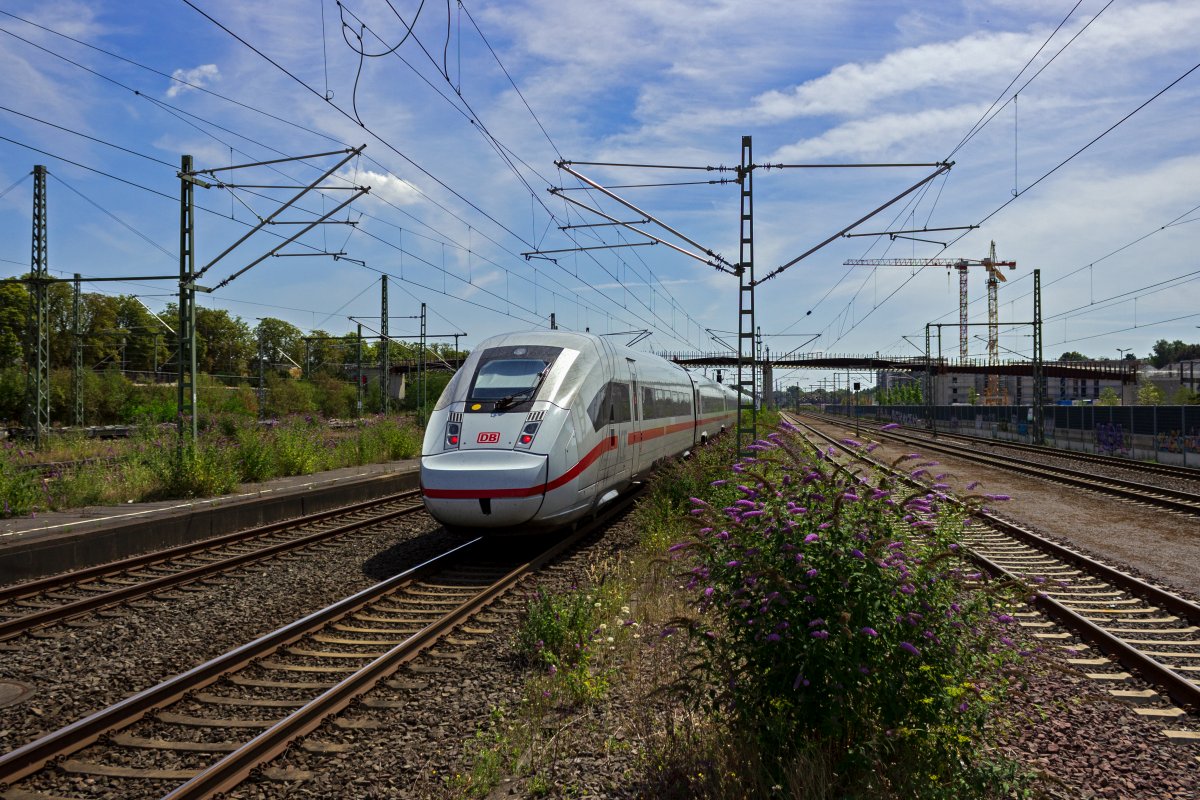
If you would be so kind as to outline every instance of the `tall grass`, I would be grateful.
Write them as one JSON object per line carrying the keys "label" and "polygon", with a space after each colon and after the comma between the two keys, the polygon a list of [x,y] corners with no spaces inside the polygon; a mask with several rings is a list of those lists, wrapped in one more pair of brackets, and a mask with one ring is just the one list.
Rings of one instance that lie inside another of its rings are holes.
{"label": "tall grass", "polygon": [[713,736],[699,738],[681,757],[687,767],[716,758],[724,763],[716,774],[739,774],[733,785],[705,770],[683,769],[696,777],[690,790],[698,796],[741,796],[749,782],[788,797],[985,797],[1010,792],[1020,783],[1014,768],[988,755],[985,727],[996,713],[1020,657],[1004,632],[1015,587],[978,586],[980,575],[959,556],[963,515],[946,501],[948,488],[920,465],[912,471],[928,488],[914,490],[861,462],[844,467],[788,430],[779,430],[753,445],[754,456],[740,460],[679,508],[677,490],[659,496],[691,518],[690,531],[670,547],[693,610],[666,628],[691,634],[691,671],[678,687],[712,724]]}
{"label": "tall grass", "polygon": [[[346,467],[411,458],[419,456],[421,432],[406,421],[381,417],[365,419],[350,430],[331,431],[325,420],[298,416],[265,426],[238,414],[206,415],[198,439],[179,442],[174,425],[143,425],[133,439],[120,443],[104,442],[102,449],[76,447],[75,452],[104,455],[110,463],[83,464],[45,479],[34,471],[20,469],[22,465],[46,459],[10,442],[0,449],[0,499],[5,517],[21,516],[40,511],[165,499],[215,496],[232,492],[241,484]],[[58,450],[59,458],[70,451]]]}

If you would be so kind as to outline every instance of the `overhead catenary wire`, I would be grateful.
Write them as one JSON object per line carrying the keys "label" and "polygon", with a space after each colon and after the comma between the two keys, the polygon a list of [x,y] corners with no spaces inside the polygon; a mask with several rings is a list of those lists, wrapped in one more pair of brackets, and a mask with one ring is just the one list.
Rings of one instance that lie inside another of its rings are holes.
{"label": "overhead catenary wire", "polygon": [[[174,82],[178,85],[185,86],[216,98],[311,134],[332,141],[338,140],[311,128],[272,114],[252,105],[246,104],[174,75],[153,68],[94,45],[6,12],[0,12],[10,17],[98,52]],[[62,55],[50,51],[38,44],[22,39],[31,45],[122,88],[152,103],[182,120],[182,114],[199,120],[203,119],[187,111],[171,105],[113,79]],[[442,210],[461,220],[454,212],[423,192],[418,188],[409,184],[413,190]],[[414,216],[406,210],[396,206],[385,198],[381,198],[385,204],[412,219],[418,224],[427,227],[427,223]],[[368,160],[386,174],[394,177],[393,173],[375,159],[368,156]],[[659,286],[667,295],[674,307],[678,305],[659,281]],[[684,316],[685,321],[700,327],[685,311]],[[207,124],[227,130],[207,120],[202,120]],[[484,237],[498,245],[494,240],[484,232]],[[17,38],[22,38],[9,31],[3,31]],[[496,141],[499,146],[504,147],[502,143]],[[382,219],[371,215],[367,215],[376,219]],[[504,148],[507,152],[512,153],[508,148]],[[210,213],[215,213],[208,209],[204,209]],[[527,169],[531,168],[522,162]],[[435,230],[430,229],[435,233],[441,234]]]}

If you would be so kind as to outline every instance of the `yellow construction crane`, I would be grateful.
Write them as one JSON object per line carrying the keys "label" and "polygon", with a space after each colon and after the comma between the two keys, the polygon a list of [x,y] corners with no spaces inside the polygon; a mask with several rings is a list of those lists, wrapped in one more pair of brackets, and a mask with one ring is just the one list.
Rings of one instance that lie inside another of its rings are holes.
{"label": "yellow construction crane", "polygon": [[848,259],[843,264],[850,266],[905,266],[914,267],[937,266],[957,269],[959,273],[959,341],[960,359],[966,360],[968,355],[968,282],[967,278],[969,266],[982,266],[987,270],[988,320],[988,364],[995,365],[998,361],[998,282],[1007,280],[999,267],[1016,268],[1016,261],[997,261],[995,255],[995,244],[993,240],[989,257],[979,260],[966,259],[914,258]]}

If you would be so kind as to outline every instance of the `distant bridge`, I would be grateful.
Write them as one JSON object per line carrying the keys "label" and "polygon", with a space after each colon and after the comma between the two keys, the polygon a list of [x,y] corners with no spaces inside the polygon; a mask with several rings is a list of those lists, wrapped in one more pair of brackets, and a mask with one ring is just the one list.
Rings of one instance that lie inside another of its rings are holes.
{"label": "distant bridge", "polygon": [[[790,368],[876,371],[907,371],[924,373],[930,366],[935,374],[988,374],[1033,377],[1033,361],[1006,361],[991,365],[984,360],[935,358],[928,360],[923,356],[886,357],[877,355],[806,355],[766,359],[758,363],[769,363],[772,369]],[[1042,373],[1045,378],[1071,378],[1085,380],[1104,380],[1137,383],[1136,361],[1043,361]],[[737,355],[728,351],[711,353],[658,353],[664,358],[686,367],[708,367],[737,368]]]}

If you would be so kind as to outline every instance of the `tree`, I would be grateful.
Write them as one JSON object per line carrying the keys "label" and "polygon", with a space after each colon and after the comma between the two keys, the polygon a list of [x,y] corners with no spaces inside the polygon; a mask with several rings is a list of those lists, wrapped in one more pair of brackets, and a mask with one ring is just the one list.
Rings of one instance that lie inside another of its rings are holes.
{"label": "tree", "polygon": [[1115,406],[1120,404],[1120,398],[1114,388],[1110,387],[1104,387],[1101,391],[1095,405],[1108,406]]}
{"label": "tree", "polygon": [[267,317],[259,320],[259,324],[254,330],[256,340],[261,340],[264,358],[269,366],[288,372],[304,359],[303,347],[303,335],[300,329],[280,319]]}
{"label": "tree", "polygon": [[24,342],[26,337],[27,321],[30,300],[28,292],[24,284],[17,282],[7,282],[0,285],[0,364],[12,365],[24,362]]}
{"label": "tree", "polygon": [[1169,400],[1170,404],[1175,405],[1196,405],[1200,404],[1200,394],[1187,386],[1180,386],[1171,396]]}
{"label": "tree", "polygon": [[1088,357],[1077,351],[1066,351],[1057,359],[1060,361],[1086,361],[1090,360]]}
{"label": "tree", "polygon": [[1139,384],[1137,395],[1137,403],[1140,405],[1158,405],[1162,403],[1163,397],[1162,391],[1156,386],[1147,381]]}
{"label": "tree", "polygon": [[1171,363],[1185,360],[1200,359],[1200,344],[1185,344],[1181,339],[1169,343],[1165,340],[1159,340],[1154,346],[1150,359],[1153,366],[1157,368],[1161,368]]}

